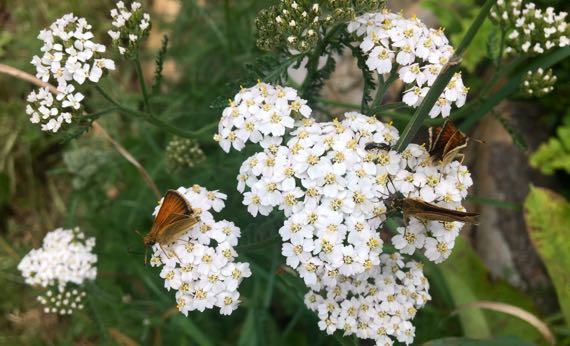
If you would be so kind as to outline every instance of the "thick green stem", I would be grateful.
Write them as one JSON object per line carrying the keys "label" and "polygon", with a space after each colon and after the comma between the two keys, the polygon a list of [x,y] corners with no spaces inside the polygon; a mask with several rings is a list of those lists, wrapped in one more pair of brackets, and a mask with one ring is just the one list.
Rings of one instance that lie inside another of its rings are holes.
{"label": "thick green stem", "polygon": [[434,83],[431,87],[428,93],[414,113],[413,117],[402,132],[400,139],[396,145],[396,150],[400,152],[404,150],[414,137],[443,91],[453,76],[458,70],[462,55],[472,41],[477,32],[486,18],[492,6],[495,4],[496,0],[487,0],[478,15],[473,22],[458,47],[455,53],[444,67]]}

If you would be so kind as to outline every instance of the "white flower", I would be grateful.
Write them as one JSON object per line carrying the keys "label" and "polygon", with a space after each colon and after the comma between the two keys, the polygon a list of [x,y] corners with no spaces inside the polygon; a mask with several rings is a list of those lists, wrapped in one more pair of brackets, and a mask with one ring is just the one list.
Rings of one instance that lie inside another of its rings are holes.
{"label": "white flower", "polygon": [[26,108],[26,112],[30,117],[31,122],[40,124],[43,131],[57,132],[64,123],[71,123],[73,118],[81,113],[81,102],[84,97],[83,93],[74,91],[77,86],[84,84],[87,78],[94,83],[98,82],[102,75],[104,70],[114,69],[114,61],[99,57],[105,50],[105,46],[92,41],[94,36],[89,25],[84,18],[79,18],[70,13],[63,16],[50,25],[49,29],[43,29],[37,37],[44,42],[41,49],[43,56],[33,56],[32,63],[36,68],[36,76],[46,82],[57,84],[58,94],[55,101],[46,88],[36,92],[32,92],[28,98],[29,103]]}
{"label": "white flower", "polygon": [[[109,36],[111,37],[115,46],[117,46],[121,55],[131,56],[131,55],[136,53],[141,42],[148,36],[151,24],[149,14],[142,12],[142,4],[138,2],[132,2],[130,9],[124,6],[123,2],[118,2],[115,7],[109,12],[112,19],[112,24],[116,29],[108,31]],[[127,45],[127,48],[120,45]]]}
{"label": "white flower", "polygon": [[45,311],[50,313],[71,314],[74,309],[83,309],[82,300],[85,294],[78,289],[87,281],[94,280],[97,274],[96,264],[97,256],[92,253],[95,243],[95,238],[85,238],[84,234],[77,228],[71,230],[59,228],[50,232],[44,237],[41,248],[32,250],[19,262],[18,267],[26,283],[33,286],[40,286],[46,289],[46,296],[39,296],[37,301],[46,306]]}
{"label": "white flower", "polygon": [[[240,233],[239,228],[229,221],[224,220],[216,221],[210,211],[222,211],[226,195],[217,191],[209,191],[197,184],[189,188],[181,187],[177,189],[188,201],[200,218],[200,222],[190,228],[171,245],[154,244],[151,265],[156,266],[163,266],[161,276],[165,281],[165,288],[176,290],[177,307],[184,314],[194,310],[202,311],[218,306],[222,315],[229,315],[236,309],[239,303],[239,293],[237,289],[244,278],[251,276],[249,264],[235,261],[237,254],[234,248],[237,244]],[[160,208],[160,204],[155,210],[155,215]]]}
{"label": "white flower", "polygon": [[90,71],[89,76],[88,78],[93,82],[97,83],[102,76],[104,71],[104,69],[109,70],[113,70],[115,69],[115,65],[113,60],[107,59],[96,59],[93,64]]}
{"label": "white flower", "polygon": [[415,317],[415,312],[431,299],[428,293],[429,286],[419,264],[415,262],[410,262],[406,264],[400,260],[398,255],[390,255],[382,254],[380,260],[380,264],[373,270],[369,272],[350,277],[342,277],[342,284],[326,288],[321,291],[310,290],[305,296],[305,305],[319,316],[319,328],[331,334],[340,329],[346,335],[355,335],[360,338],[372,339],[378,344],[392,344],[396,340],[408,344],[413,343],[414,333],[414,328],[410,321]]}
{"label": "white flower", "polygon": [[218,131],[214,138],[218,141],[223,150],[228,152],[232,146],[237,150],[242,150],[245,142],[250,141],[254,143],[263,142],[273,138],[280,141],[287,131],[295,126],[295,117],[310,117],[311,109],[306,105],[306,101],[297,96],[297,91],[288,87],[275,86],[259,82],[256,86],[241,90],[224,110],[219,124]]}
{"label": "white flower", "polygon": [[[449,60],[453,54],[453,49],[441,30],[428,29],[418,18],[406,19],[402,15],[384,11],[380,13],[366,13],[348,24],[348,31],[356,34],[360,42],[360,48],[367,56],[366,65],[371,71],[375,71],[385,79],[391,74],[397,74],[402,81],[407,84],[403,98],[403,102],[412,107],[418,107],[434,82],[441,69]],[[442,95],[439,107],[434,109],[430,115],[434,117],[440,115],[447,118],[453,103],[460,108],[465,102],[467,90],[463,85],[460,75],[456,75],[452,80]]]}

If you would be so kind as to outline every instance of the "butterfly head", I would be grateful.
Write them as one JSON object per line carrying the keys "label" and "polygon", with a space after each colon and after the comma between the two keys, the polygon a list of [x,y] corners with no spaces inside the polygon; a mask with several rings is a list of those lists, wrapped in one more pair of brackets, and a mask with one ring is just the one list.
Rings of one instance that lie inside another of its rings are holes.
{"label": "butterfly head", "polygon": [[156,239],[149,234],[148,234],[143,237],[143,242],[145,246],[149,247],[155,244],[156,243]]}

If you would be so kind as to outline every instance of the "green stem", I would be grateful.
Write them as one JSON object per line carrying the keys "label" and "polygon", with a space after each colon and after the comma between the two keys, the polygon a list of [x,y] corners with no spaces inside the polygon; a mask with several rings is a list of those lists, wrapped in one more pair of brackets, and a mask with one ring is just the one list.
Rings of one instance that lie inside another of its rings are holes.
{"label": "green stem", "polygon": [[94,86],[102,96],[109,102],[116,106],[118,110],[130,116],[144,120],[168,132],[182,137],[195,139],[215,127],[218,123],[211,123],[195,131],[187,131],[171,125],[156,117],[149,113],[135,110],[122,105],[115,100],[102,88],[98,85]]}
{"label": "green stem", "polygon": [[384,80],[383,76],[379,75],[379,79],[381,82],[378,87],[376,95],[374,99],[370,108],[371,112],[372,112],[380,106],[389,87],[397,78],[398,75],[396,71],[392,71],[389,76],[387,80]]}
{"label": "green stem", "polygon": [[105,114],[112,112],[119,109],[117,106],[113,106],[99,111],[87,114],[84,115],[85,118],[90,120],[94,120]]}
{"label": "green stem", "polygon": [[481,10],[469,28],[466,34],[460,43],[456,51],[447,64],[445,65],[424,99],[416,110],[412,118],[403,131],[399,140],[396,146],[396,150],[400,152],[404,150],[414,137],[443,91],[453,76],[458,70],[462,55],[472,41],[474,37],[486,18],[492,6],[495,4],[496,0],[487,0],[484,4]]}
{"label": "green stem", "polygon": [[318,72],[318,65],[319,59],[323,52],[326,48],[327,44],[332,36],[333,36],[341,29],[342,25],[337,25],[330,30],[317,45],[309,56],[307,64],[307,75],[301,86],[302,97],[305,98],[308,90]]}
{"label": "green stem", "polygon": [[143,98],[144,106],[146,111],[150,113],[151,111],[149,104],[149,96],[147,90],[145,81],[140,60],[138,53],[137,54],[135,58],[135,66],[138,80],[139,80],[140,87]]}

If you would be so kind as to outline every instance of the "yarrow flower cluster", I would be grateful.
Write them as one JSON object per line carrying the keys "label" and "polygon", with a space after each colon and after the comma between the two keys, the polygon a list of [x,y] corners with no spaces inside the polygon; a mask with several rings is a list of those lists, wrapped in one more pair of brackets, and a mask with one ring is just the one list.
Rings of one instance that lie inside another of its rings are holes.
{"label": "yarrow flower cluster", "polygon": [[71,314],[74,310],[83,308],[82,301],[85,294],[80,288],[86,281],[95,279],[97,272],[96,265],[97,257],[92,251],[95,245],[95,238],[86,238],[79,228],[71,229],[59,228],[48,233],[45,237],[41,248],[32,250],[20,261],[18,268],[28,285],[43,287],[46,291],[45,295],[38,296],[38,301],[43,305],[45,313]]}
{"label": "yarrow flower cluster", "polygon": [[[268,137],[260,142],[263,150],[243,161],[238,178],[238,190],[243,193],[243,201],[252,215],[267,215],[276,208],[284,212],[286,219],[279,231],[283,241],[282,253],[286,258],[286,263],[297,271],[308,287],[316,294],[327,300],[334,296],[339,302],[352,296],[357,300],[364,299],[371,305],[382,305],[379,301],[385,298],[396,311],[425,303],[427,295],[417,302],[397,300],[380,295],[375,298],[356,297],[371,287],[368,283],[386,281],[377,277],[384,271],[383,242],[380,231],[388,213],[395,212],[394,199],[403,197],[416,198],[448,208],[462,210],[461,202],[472,182],[467,168],[456,161],[447,164],[433,163],[424,147],[412,143],[401,153],[391,150],[368,151],[363,148],[370,142],[385,144],[387,148],[395,146],[399,136],[397,129],[374,118],[353,112],[344,114],[344,119],[318,123],[311,119],[305,119],[302,124],[292,132],[289,140],[283,144],[283,138]],[[406,227],[400,227],[391,241],[397,251],[403,254],[412,254],[421,248],[430,260],[440,262],[447,258],[462,225],[458,222],[423,222],[412,217]],[[358,320],[351,315],[349,324],[337,314],[327,315],[319,310],[322,321],[321,327],[331,332],[338,329],[364,337],[375,338],[389,334],[408,343],[413,337],[413,328],[407,325],[400,330],[377,334],[364,327],[368,320],[363,319],[360,333],[351,323]],[[406,315],[402,315],[392,323],[407,321]],[[428,290],[423,278],[420,291]],[[408,287],[410,295],[419,293]],[[376,325],[372,325],[375,331],[382,330]],[[392,283],[401,279],[394,277]]]}
{"label": "yarrow flower cluster", "polygon": [[570,28],[566,20],[567,12],[562,12],[556,13],[553,7],[549,7],[545,10],[537,8],[536,4],[530,2],[523,4],[523,0],[514,0],[510,1],[498,0],[496,6],[491,10],[490,15],[491,19],[503,25],[508,31],[508,45],[505,51],[508,54],[540,55],[547,51],[560,47],[564,47],[570,44]]}
{"label": "yarrow flower cluster", "polygon": [[553,70],[549,68],[546,72],[541,68],[534,71],[528,71],[524,78],[523,85],[522,84],[523,93],[528,97],[540,97],[545,95],[549,93],[554,90],[554,85],[557,81],[557,77],[553,75]]}
{"label": "yarrow flower cluster", "polygon": [[[397,75],[407,86],[403,98],[403,102],[412,107],[418,107],[444,66],[449,62],[455,52],[442,30],[429,29],[417,18],[406,19],[402,15],[384,11],[380,13],[366,13],[348,24],[348,32],[356,34],[360,41],[360,47],[363,52],[368,55],[366,63],[370,71],[375,71],[380,75],[390,75],[393,79]],[[429,114],[433,119],[439,115],[443,117],[449,116],[453,103],[458,108],[463,106],[466,100],[468,89],[464,86],[460,72],[453,76]]]}
{"label": "yarrow flower cluster", "polygon": [[311,113],[311,109],[306,105],[307,101],[300,98],[296,90],[288,87],[275,86],[261,82],[250,88],[245,88],[235,95],[234,99],[230,101],[230,106],[224,109],[217,133],[214,138],[226,153],[232,147],[237,150],[242,150],[247,141],[257,143],[268,138],[281,138],[288,131],[294,127],[296,119],[308,117]]}
{"label": "yarrow flower cluster", "polygon": [[26,110],[32,123],[39,123],[43,131],[57,132],[64,123],[71,124],[73,117],[80,114],[81,105],[84,95],[75,89],[87,81],[97,83],[108,70],[115,70],[115,65],[113,61],[102,57],[106,49],[104,45],[92,41],[94,36],[89,25],[84,18],[79,18],[70,13],[55,21],[48,29],[42,30],[38,36],[44,43],[41,49],[43,56],[33,56],[32,63],[36,68],[36,77],[45,82],[51,82],[57,86],[58,95],[54,98],[45,87],[33,92],[28,97],[28,103]]}
{"label": "yarrow flower cluster", "polygon": [[118,49],[120,54],[128,58],[136,54],[140,45],[148,36],[151,28],[150,15],[143,12],[141,3],[137,2],[131,2],[130,9],[125,6],[124,1],[118,1],[115,8],[110,11],[112,19],[113,30],[109,30],[108,33],[112,39],[114,44]]}
{"label": "yarrow flower cluster", "polygon": [[[211,211],[220,212],[224,207],[224,201],[227,195],[214,191],[209,191],[202,187],[195,185],[190,188],[179,187],[178,191],[186,197],[201,221],[192,227],[174,243],[166,247],[155,244],[153,248],[153,256],[150,262],[152,266],[163,266],[160,275],[165,281],[165,286],[168,290],[172,289],[176,290],[177,307],[185,315],[194,310],[202,311],[216,307],[220,308],[220,314],[229,315],[238,307],[240,294],[237,290],[242,280],[251,275],[249,264],[235,261],[237,254],[234,248],[237,244],[241,234],[239,228],[229,221],[215,221]],[[155,211],[155,215],[160,208],[160,204]]]}
{"label": "yarrow flower cluster", "polygon": [[343,330],[345,335],[354,335],[363,339],[373,339],[377,345],[393,345],[392,336],[400,342],[408,344],[412,343],[415,335],[415,328],[410,321],[415,317],[417,310],[423,307],[431,298],[428,292],[429,286],[427,279],[424,275],[421,263],[412,261],[405,264],[400,254],[381,254],[380,259],[380,264],[369,271],[352,277],[342,277],[337,285],[319,292],[311,291],[305,295],[305,304],[318,315],[320,320],[318,324],[320,329],[332,334],[337,330]]}
{"label": "yarrow flower cluster", "polygon": [[337,23],[351,19],[360,13],[377,10],[384,4],[386,0],[334,0],[315,2],[304,0],[282,0],[277,4],[261,11],[256,19],[256,24],[258,37],[257,42],[258,47],[268,50],[279,48],[301,52],[305,52],[315,47],[319,39],[323,35],[325,27],[330,27]]}
{"label": "yarrow flower cluster", "polygon": [[167,161],[171,167],[178,168],[194,167],[205,161],[206,157],[203,151],[200,147],[198,141],[188,138],[175,137],[167,144],[166,153]]}
{"label": "yarrow flower cluster", "polygon": [[[261,142],[264,150],[245,160],[240,169],[238,190],[244,194],[244,203],[252,215],[267,215],[276,207],[284,212],[287,219],[279,231],[284,241],[283,252],[289,266],[297,269],[307,285],[317,290],[324,286],[337,285],[338,274],[348,276],[363,273],[378,264],[378,256],[382,251],[382,241],[377,230],[384,221],[388,210],[397,194],[454,209],[461,209],[461,202],[472,182],[467,168],[456,161],[444,166],[429,163],[429,156],[424,147],[412,143],[403,153],[380,150],[376,153],[367,152],[364,147],[368,142],[384,143],[391,146],[398,140],[398,132],[393,126],[354,112],[346,113],[343,121],[316,123],[310,120],[293,132],[293,137],[284,145],[280,145],[280,140]],[[397,236],[391,239],[397,249],[407,254],[423,248],[430,259],[437,262],[447,258],[461,227],[461,223],[422,222],[412,218],[408,226],[400,230],[405,243]]]}

